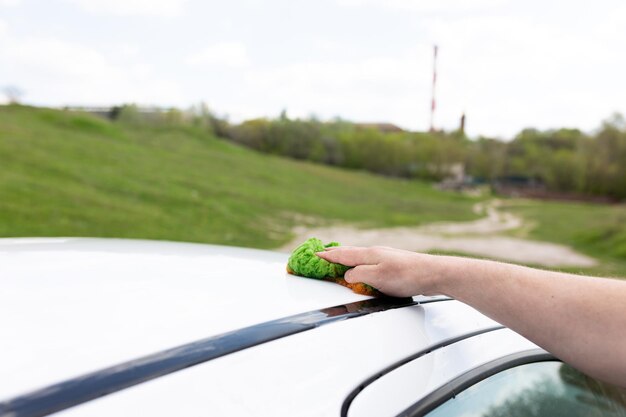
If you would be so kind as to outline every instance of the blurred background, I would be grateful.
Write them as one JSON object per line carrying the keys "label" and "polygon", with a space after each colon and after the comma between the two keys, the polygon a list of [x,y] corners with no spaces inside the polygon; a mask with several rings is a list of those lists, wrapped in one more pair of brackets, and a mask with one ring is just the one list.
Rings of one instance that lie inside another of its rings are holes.
{"label": "blurred background", "polygon": [[484,257],[587,274],[626,276],[626,10],[626,4],[618,0],[581,1],[441,0],[200,1],[187,0],[0,0],[0,237],[43,236],[95,236],[202,242],[288,251],[309,236],[356,245],[383,244],[413,250]]}

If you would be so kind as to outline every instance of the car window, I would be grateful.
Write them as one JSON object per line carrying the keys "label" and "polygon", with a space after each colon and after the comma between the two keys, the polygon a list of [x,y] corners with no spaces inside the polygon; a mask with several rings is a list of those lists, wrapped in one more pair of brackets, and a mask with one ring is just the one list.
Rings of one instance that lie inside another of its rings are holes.
{"label": "car window", "polygon": [[508,369],[483,380],[460,393],[426,415],[430,417],[450,417],[454,416],[473,417],[531,417],[548,416],[552,417],[603,416],[626,416],[626,390],[609,385],[590,378],[566,364],[554,361],[547,361],[522,365]]}

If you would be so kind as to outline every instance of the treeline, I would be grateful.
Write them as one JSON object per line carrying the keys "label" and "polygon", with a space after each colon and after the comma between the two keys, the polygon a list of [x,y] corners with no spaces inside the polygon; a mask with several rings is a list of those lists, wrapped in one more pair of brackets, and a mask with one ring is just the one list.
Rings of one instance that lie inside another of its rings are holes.
{"label": "treeline", "polygon": [[373,128],[363,128],[351,123],[339,120],[323,123],[314,119],[304,120],[290,120],[284,114],[276,120],[259,119],[251,120],[230,127],[227,138],[235,142],[263,152],[353,169],[361,169],[384,175],[409,178],[439,179],[445,177],[450,166],[456,162],[462,162],[465,137],[439,134],[392,132],[385,133]]}
{"label": "treeline", "polygon": [[586,134],[576,129],[564,129],[541,131],[534,129],[525,129],[509,142],[481,138],[467,147],[466,162],[467,171],[472,175],[492,181],[507,176],[526,177],[534,179],[543,184],[550,190],[606,196],[618,199],[626,199],[626,124],[622,116],[616,115],[604,122],[594,134]]}
{"label": "treeline", "polygon": [[455,175],[464,170],[467,179],[489,183],[506,178],[525,178],[554,191],[580,193],[622,199],[626,198],[626,123],[621,115],[616,114],[603,123],[594,133],[588,134],[575,129],[546,130],[525,129],[509,142],[487,138],[469,139],[460,132],[387,132],[341,120],[325,122],[314,119],[291,119],[283,112],[277,119],[256,119],[233,125],[225,119],[217,117],[203,105],[184,112],[173,109],[146,118],[134,106],[124,106],[118,110],[117,119],[126,123],[141,123],[146,120],[159,125],[189,125],[210,131],[215,135],[261,152],[352,169],[360,169],[388,176],[440,180]]}

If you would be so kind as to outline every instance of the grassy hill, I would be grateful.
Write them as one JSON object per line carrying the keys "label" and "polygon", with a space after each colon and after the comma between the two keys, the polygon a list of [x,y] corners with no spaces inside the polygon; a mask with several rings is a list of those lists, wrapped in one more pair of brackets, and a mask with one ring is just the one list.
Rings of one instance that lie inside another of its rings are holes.
{"label": "grassy hill", "polygon": [[368,226],[412,225],[439,220],[466,220],[474,218],[470,208],[475,200],[455,194],[439,192],[426,183],[387,179],[364,173],[347,171],[260,154],[214,138],[202,130],[186,127],[141,127],[116,124],[85,114],[18,106],[0,107],[0,237],[17,236],[87,236],[141,238],[202,242],[269,248],[285,243],[293,226],[300,223],[350,222]]}
{"label": "grassy hill", "polygon": [[[526,226],[511,233],[520,237],[548,241],[568,245],[601,261],[600,266],[584,271],[588,273],[626,277],[626,203],[609,205],[574,202],[562,202],[512,199],[505,202],[505,209],[522,216],[527,222]],[[571,272],[576,272],[580,269],[572,268]]]}

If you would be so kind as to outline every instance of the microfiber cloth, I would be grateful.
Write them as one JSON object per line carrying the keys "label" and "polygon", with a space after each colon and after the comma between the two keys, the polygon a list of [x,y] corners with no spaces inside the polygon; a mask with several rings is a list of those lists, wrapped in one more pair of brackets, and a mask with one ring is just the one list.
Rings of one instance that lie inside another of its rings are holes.
{"label": "microfiber cloth", "polygon": [[329,262],[317,256],[315,252],[322,252],[326,247],[341,246],[336,242],[331,242],[325,245],[320,239],[314,238],[310,238],[296,248],[291,255],[288,261],[287,268],[287,272],[291,274],[305,277],[330,281],[334,282],[352,289],[355,293],[374,296],[381,294],[374,288],[364,283],[347,283],[343,277],[346,272],[350,267],[340,264]]}

